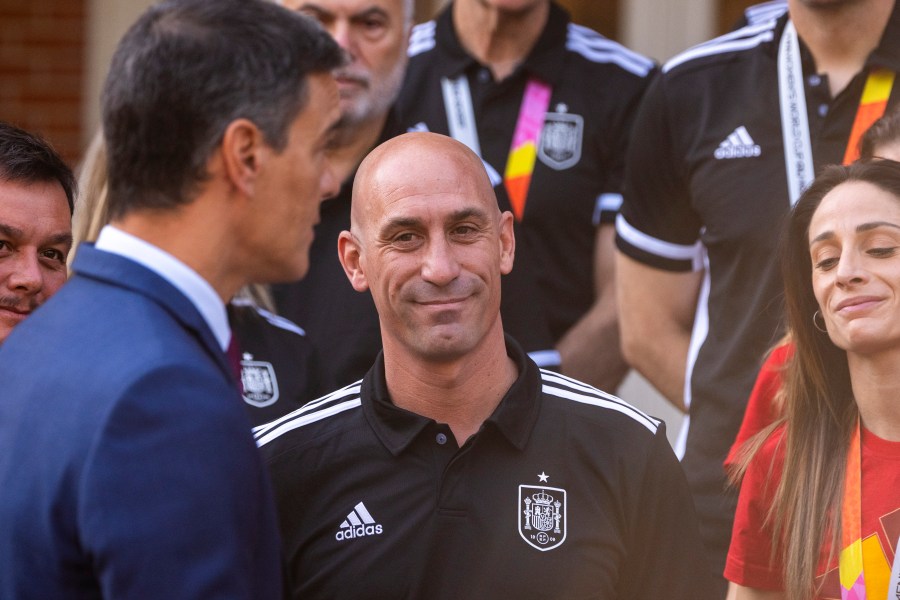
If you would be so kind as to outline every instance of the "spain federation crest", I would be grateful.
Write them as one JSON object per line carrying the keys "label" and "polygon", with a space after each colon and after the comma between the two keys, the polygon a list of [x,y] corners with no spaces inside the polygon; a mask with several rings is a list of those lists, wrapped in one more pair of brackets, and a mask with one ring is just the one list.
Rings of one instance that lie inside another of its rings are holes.
{"label": "spain federation crest", "polygon": [[584,121],[582,116],[565,112],[548,112],[545,116],[545,122],[540,136],[537,154],[542,163],[551,168],[558,170],[568,169],[578,163],[581,157]]}
{"label": "spain federation crest", "polygon": [[566,539],[566,491],[560,488],[540,486],[519,485],[519,535],[531,546],[541,551],[546,551],[559,547]]}
{"label": "spain federation crest", "polygon": [[243,389],[243,398],[248,404],[262,408],[273,404],[279,399],[279,390],[274,368],[271,363],[262,361],[254,361],[252,355],[244,354],[241,364],[241,381]]}

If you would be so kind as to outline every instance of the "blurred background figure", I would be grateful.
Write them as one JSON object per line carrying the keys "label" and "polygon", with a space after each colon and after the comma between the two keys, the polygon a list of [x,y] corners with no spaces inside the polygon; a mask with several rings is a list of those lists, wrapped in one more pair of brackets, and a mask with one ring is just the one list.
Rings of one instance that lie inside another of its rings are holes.
{"label": "blurred background figure", "polygon": [[407,130],[426,130],[450,135],[466,144],[486,162],[501,209],[514,211],[518,242],[516,267],[504,283],[504,325],[541,367],[561,362],[562,372],[606,390],[615,391],[628,369],[620,355],[613,263],[614,217],[621,203],[625,151],[638,101],[655,68],[654,62],[588,28],[572,23],[567,12],[551,0],[454,0],[432,21],[416,26],[411,37],[409,71],[398,104],[398,113]]}
{"label": "blurred background figure", "polygon": [[407,42],[412,24],[413,0],[282,0],[282,5],[317,19],[347,54],[350,62],[335,73],[340,93],[341,119],[329,151],[331,160],[343,182],[338,195],[323,202],[310,253],[310,270],[302,281],[273,287],[275,302],[279,313],[303,325],[317,353],[317,378],[323,392],[362,378],[381,349],[381,339],[376,311],[370,293],[357,294],[348,281],[338,259],[337,240],[340,232],[350,228],[351,191],[357,166],[373,147],[400,132],[392,108],[405,72]]}

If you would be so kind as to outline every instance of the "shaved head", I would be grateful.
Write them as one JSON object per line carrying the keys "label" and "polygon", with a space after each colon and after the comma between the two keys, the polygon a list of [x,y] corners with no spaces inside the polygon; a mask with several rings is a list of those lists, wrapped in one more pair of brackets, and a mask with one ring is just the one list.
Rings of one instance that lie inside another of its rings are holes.
{"label": "shaved head", "polygon": [[385,354],[429,361],[455,361],[486,343],[504,344],[499,312],[501,276],[512,270],[515,245],[512,213],[500,213],[492,186],[481,159],[466,146],[446,136],[419,131],[394,138],[374,149],[360,165],[354,182],[350,232],[341,232],[338,245],[339,256],[350,281],[357,291],[370,291],[379,313]]}
{"label": "shaved head", "polygon": [[472,197],[484,199],[488,209],[499,218],[500,213],[489,177],[480,158],[465,145],[447,136],[428,132],[411,132],[388,140],[371,151],[360,165],[355,178],[352,192],[351,231],[356,235],[364,235],[365,213],[370,213],[377,203],[386,202],[395,197],[451,187]]}

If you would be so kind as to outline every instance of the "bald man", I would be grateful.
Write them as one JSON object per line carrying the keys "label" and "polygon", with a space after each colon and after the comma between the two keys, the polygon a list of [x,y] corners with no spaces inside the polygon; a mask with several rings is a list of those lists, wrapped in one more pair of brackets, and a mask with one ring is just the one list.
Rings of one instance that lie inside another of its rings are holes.
{"label": "bald man", "polygon": [[500,212],[481,160],[463,145],[445,136],[412,132],[377,147],[362,163],[354,183],[350,230],[339,235],[339,257],[353,288],[371,292],[379,315],[384,350],[364,378],[254,432],[273,476],[292,595],[296,598],[499,598],[503,597],[706,598],[705,575],[692,558],[701,548],[686,483],[666,438],[663,424],[612,396],[577,381],[537,368],[514,340],[504,335],[499,309],[501,278],[514,268],[513,214]]}

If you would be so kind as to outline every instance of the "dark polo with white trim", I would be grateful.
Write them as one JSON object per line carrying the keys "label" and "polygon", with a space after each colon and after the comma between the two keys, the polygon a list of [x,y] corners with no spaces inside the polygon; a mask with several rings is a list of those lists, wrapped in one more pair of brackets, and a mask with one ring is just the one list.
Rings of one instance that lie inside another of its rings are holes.
{"label": "dark polo with white trim", "polygon": [[705,569],[696,557],[701,547],[685,479],[667,441],[663,424],[614,397],[559,374],[540,370],[509,337],[506,348],[520,371],[517,379],[483,427],[459,449],[448,426],[395,407],[387,394],[381,356],[362,381],[333,393],[254,431],[273,478],[291,590],[294,598],[579,598],[628,599],[663,598],[693,600],[710,598]]}
{"label": "dark polo with white trim", "polygon": [[512,277],[530,277],[536,286],[534,293],[523,287],[504,293],[504,324],[530,353],[534,347],[511,321],[516,310],[526,310],[523,318],[533,324],[543,308],[553,344],[584,315],[594,301],[593,263],[596,225],[612,222],[620,205],[625,153],[638,102],[654,69],[654,62],[587,28],[573,23],[565,11],[551,1],[548,21],[530,54],[512,74],[500,82],[460,45],[451,17],[452,6],[448,6],[435,20],[415,26],[411,35],[407,75],[397,106],[403,128],[450,134],[441,80],[464,77],[468,83],[482,157],[494,172],[495,190],[501,210],[511,210],[505,186],[500,180],[505,170],[525,88],[530,78],[536,78],[553,88],[539,140],[536,161],[522,220],[517,226],[516,265]]}
{"label": "dark polo with white trim", "polygon": [[[737,433],[751,389],[766,352],[782,333],[782,287],[776,259],[779,233],[789,205],[778,90],[778,46],[786,21],[784,7],[771,3],[747,20],[749,25],[671,59],[647,91],[637,119],[628,156],[625,200],[617,225],[617,246],[627,256],[658,269],[672,271],[706,268],[707,275],[698,305],[692,342],[697,351],[688,358],[690,425],[683,462],[701,520],[701,531],[719,574],[723,570],[737,497],[725,495],[724,458]],[[900,7],[896,5],[880,44],[869,57],[864,68],[837,97],[831,97],[826,76],[817,74],[811,55],[802,43],[800,48],[813,159],[817,173],[826,164],[841,163],[869,70],[877,66],[900,70]],[[900,84],[895,84],[888,104],[900,103]]]}

